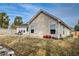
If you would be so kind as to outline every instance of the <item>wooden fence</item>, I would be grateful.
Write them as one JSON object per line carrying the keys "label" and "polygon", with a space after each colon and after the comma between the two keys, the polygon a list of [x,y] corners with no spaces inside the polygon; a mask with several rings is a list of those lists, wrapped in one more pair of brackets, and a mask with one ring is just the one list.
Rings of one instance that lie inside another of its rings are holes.
{"label": "wooden fence", "polygon": [[79,31],[74,31],[70,34],[72,34],[74,38],[75,38],[79,37]]}

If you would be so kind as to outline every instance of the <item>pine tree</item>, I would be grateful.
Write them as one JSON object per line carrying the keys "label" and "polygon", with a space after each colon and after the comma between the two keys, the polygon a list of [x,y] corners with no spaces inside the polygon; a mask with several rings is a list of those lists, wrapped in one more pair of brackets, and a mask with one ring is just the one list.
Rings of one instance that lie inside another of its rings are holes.
{"label": "pine tree", "polygon": [[76,30],[74,31],[79,31],[79,20],[78,19],[78,24],[76,25],[75,25],[74,29]]}
{"label": "pine tree", "polygon": [[8,28],[9,24],[9,16],[7,16],[7,14],[3,12],[1,13],[0,14],[0,27],[3,28]]}
{"label": "pine tree", "polygon": [[13,25],[12,23],[12,28],[14,28],[15,29],[23,23],[22,18],[23,17],[17,16],[16,15]]}

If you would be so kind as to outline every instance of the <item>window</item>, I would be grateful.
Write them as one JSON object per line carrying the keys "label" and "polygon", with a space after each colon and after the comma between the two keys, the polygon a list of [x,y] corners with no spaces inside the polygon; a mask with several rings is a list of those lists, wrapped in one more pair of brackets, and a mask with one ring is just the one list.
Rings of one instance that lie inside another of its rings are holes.
{"label": "window", "polygon": [[55,24],[51,24],[50,27],[50,34],[55,34],[56,30],[54,29],[56,29],[56,25]]}
{"label": "window", "polygon": [[31,33],[34,33],[34,29],[31,29]]}
{"label": "window", "polygon": [[50,29],[55,29],[56,27],[55,23],[54,25],[53,23],[51,26],[50,24]]}
{"label": "window", "polygon": [[53,29],[51,29],[50,32],[51,34],[55,34],[56,31]]}

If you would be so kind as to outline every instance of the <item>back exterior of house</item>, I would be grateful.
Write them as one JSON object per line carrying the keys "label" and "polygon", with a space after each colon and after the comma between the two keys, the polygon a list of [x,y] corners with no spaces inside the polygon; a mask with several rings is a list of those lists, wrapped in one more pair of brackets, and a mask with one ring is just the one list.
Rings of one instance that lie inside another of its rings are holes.
{"label": "back exterior of house", "polygon": [[41,11],[37,13],[29,22],[28,27],[25,28],[29,29],[26,31],[28,32],[30,36],[34,37],[38,37],[43,38],[43,36],[48,35],[49,35],[56,38],[63,38],[69,36],[71,31],[70,28],[59,19],[54,16],[53,17],[49,14],[43,11]]}

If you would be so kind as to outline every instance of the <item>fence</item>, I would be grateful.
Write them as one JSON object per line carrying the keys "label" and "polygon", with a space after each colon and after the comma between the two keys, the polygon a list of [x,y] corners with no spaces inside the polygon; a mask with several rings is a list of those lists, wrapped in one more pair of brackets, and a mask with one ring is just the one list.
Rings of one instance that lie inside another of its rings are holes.
{"label": "fence", "polygon": [[79,31],[75,31],[71,33],[73,36],[75,38],[79,37]]}

